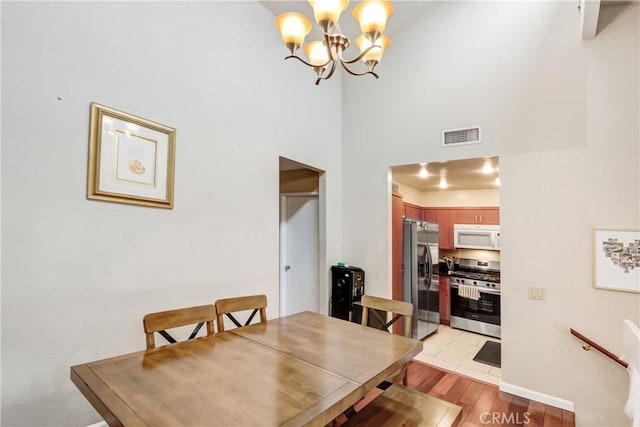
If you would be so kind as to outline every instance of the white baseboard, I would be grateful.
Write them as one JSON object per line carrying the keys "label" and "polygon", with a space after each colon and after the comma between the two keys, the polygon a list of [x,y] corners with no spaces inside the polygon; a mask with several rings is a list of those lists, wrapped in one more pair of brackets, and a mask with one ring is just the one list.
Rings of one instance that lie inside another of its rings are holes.
{"label": "white baseboard", "polygon": [[499,387],[500,391],[503,391],[515,395],[556,407],[572,412],[574,412],[574,402],[562,399],[542,393],[517,386],[506,383],[501,381]]}

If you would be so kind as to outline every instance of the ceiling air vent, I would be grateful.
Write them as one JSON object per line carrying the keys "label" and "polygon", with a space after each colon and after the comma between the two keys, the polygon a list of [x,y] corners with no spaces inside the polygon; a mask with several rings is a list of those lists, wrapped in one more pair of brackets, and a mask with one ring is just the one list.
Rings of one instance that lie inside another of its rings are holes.
{"label": "ceiling air vent", "polygon": [[473,127],[461,129],[448,130],[442,131],[442,146],[445,147],[481,143],[480,128],[479,126],[477,127]]}

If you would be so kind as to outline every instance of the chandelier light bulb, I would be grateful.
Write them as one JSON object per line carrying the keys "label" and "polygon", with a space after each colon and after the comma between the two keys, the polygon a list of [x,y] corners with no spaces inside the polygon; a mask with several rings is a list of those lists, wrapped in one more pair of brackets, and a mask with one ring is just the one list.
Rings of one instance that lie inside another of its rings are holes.
{"label": "chandelier light bulb", "polygon": [[[384,52],[390,45],[390,39],[386,35],[382,34],[373,42],[366,35],[362,34],[356,40],[356,45],[360,50],[361,53],[366,52],[362,58],[363,62],[371,69],[378,64]],[[375,45],[381,47],[374,47],[367,52],[366,51],[368,48]]]}
{"label": "chandelier light bulb", "polygon": [[309,59],[309,63],[317,67],[322,67],[326,66],[330,59],[328,51],[326,45],[321,41],[313,41],[308,43],[305,47],[305,53]]}
{"label": "chandelier light bulb", "polygon": [[283,42],[288,47],[292,54],[302,45],[307,34],[309,34],[311,30],[311,23],[304,15],[294,12],[285,12],[277,17],[275,22],[276,28],[280,31]]}
{"label": "chandelier light bulb", "polygon": [[393,6],[388,0],[364,0],[357,4],[353,11],[353,16],[355,20],[359,22],[362,32],[366,34],[369,33],[383,33],[385,29],[388,18],[393,14]]}
{"label": "chandelier light bulb", "polygon": [[314,15],[316,22],[322,27],[325,32],[330,28],[337,24],[341,14],[348,6],[349,2],[348,0],[309,0],[310,5],[313,7]]}

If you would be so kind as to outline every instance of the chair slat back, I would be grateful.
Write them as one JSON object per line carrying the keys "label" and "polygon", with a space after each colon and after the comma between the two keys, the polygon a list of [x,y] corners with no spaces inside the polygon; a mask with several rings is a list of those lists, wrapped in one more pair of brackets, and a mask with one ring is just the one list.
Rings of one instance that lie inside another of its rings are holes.
{"label": "chair slat back", "polygon": [[[368,295],[362,295],[361,304],[363,308],[361,324],[367,327],[369,320],[369,313],[371,308],[372,318],[376,318],[388,332],[390,326],[402,317],[404,317],[404,335],[411,338],[411,327],[414,308],[412,304],[408,302],[392,300],[384,298]],[[380,318],[375,310],[379,310],[395,314],[395,316],[388,322]]]}
{"label": "chair slat back", "polygon": [[170,329],[193,324],[197,324],[189,339],[194,339],[201,327],[206,323],[206,335],[214,335],[213,323],[215,318],[215,307],[212,305],[204,305],[152,313],[143,316],[143,325],[146,336],[146,341],[147,349],[151,349],[155,348],[155,344],[154,333],[156,332],[163,336],[168,342],[173,343],[177,341],[165,331]]}
{"label": "chair slat back", "polygon": [[[266,322],[266,317],[267,297],[264,295],[253,295],[249,296],[237,297],[232,298],[220,299],[215,302],[217,329],[219,333],[225,331],[224,320],[225,316],[231,320],[237,327],[241,327],[249,325],[257,313],[259,313],[260,319],[260,323]],[[251,310],[253,311],[243,326],[233,315],[234,313]]]}

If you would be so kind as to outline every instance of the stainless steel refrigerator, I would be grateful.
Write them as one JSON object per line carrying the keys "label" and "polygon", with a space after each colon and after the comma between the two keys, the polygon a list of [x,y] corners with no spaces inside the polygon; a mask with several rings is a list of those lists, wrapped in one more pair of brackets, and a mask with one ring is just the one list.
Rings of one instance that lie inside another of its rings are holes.
{"label": "stainless steel refrigerator", "polygon": [[440,323],[439,306],[438,249],[439,235],[439,225],[405,218],[403,226],[403,290],[404,300],[411,302],[414,306],[414,315],[412,319],[412,338],[421,339],[437,331]]}

